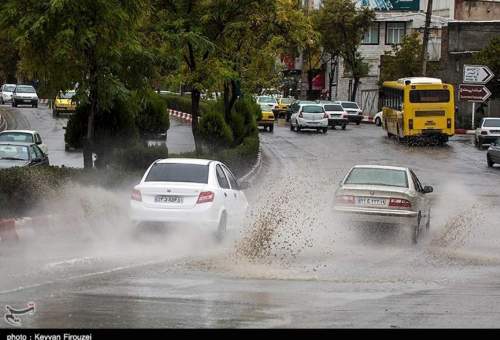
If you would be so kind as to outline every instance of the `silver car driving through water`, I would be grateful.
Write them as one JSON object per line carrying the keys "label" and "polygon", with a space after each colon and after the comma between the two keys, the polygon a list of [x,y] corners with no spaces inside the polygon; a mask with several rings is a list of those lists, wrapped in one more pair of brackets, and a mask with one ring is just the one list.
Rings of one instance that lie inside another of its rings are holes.
{"label": "silver car driving through water", "polygon": [[351,222],[358,224],[386,224],[404,226],[410,226],[412,234],[412,242],[417,243],[423,225],[428,230],[430,226],[430,203],[427,194],[433,191],[432,187],[422,185],[415,174],[411,169],[403,167],[368,165],[357,165],[352,168],[342,182],[337,190],[334,210],[340,213]]}

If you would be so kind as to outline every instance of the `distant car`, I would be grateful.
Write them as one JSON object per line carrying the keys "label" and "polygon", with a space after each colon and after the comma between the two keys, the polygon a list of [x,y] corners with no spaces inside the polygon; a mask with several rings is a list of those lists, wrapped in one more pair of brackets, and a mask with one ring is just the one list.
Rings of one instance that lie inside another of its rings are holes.
{"label": "distant car", "polygon": [[12,107],[16,107],[19,105],[30,105],[34,108],[38,107],[38,102],[39,100],[36,91],[34,87],[30,85],[17,85],[13,93],[12,98]]}
{"label": "distant car", "polygon": [[317,104],[319,103],[315,101],[301,100],[295,100],[289,106],[286,113],[286,121],[289,122],[293,113],[297,112],[301,104]]}
{"label": "distant car", "polygon": [[288,110],[289,105],[293,103],[294,99],[292,98],[286,98],[282,97],[277,99],[278,102],[273,111],[275,113],[279,116],[277,117],[283,117],[287,114],[286,113]]}
{"label": "distant car", "polygon": [[335,103],[337,103],[341,104],[344,109],[347,113],[347,117],[349,121],[349,122],[353,122],[357,124],[356,125],[360,124],[363,118],[363,113],[361,109],[356,102],[346,101],[338,101]]}
{"label": "distant car", "polygon": [[48,147],[43,142],[40,135],[37,131],[31,130],[5,130],[0,133],[0,142],[14,142],[29,143],[33,143],[37,144],[39,148],[43,151],[44,154],[48,155]]}
{"label": "distant car", "polygon": [[367,225],[380,224],[398,225],[402,227],[411,226],[413,244],[417,243],[422,228],[429,229],[431,218],[430,214],[431,208],[430,202],[426,194],[433,192],[433,188],[429,186],[423,186],[411,169],[402,167],[367,165],[357,165],[352,168],[342,182],[336,192],[334,210],[344,216],[347,220],[357,224],[359,223]]}
{"label": "distant car", "polygon": [[271,110],[275,109],[275,108],[278,103],[277,99],[275,97],[269,96],[258,96],[256,99],[256,100],[259,105],[263,104],[268,105],[271,109]]}
{"label": "distant car", "polygon": [[319,131],[323,131],[323,133],[327,133],[328,129],[328,120],[329,116],[326,113],[322,105],[314,103],[316,104],[300,104],[297,111],[292,114],[290,121],[290,130],[299,132],[303,129],[316,129],[319,133]]}
{"label": "distant car", "polygon": [[36,144],[32,143],[10,142],[0,142],[0,168],[22,167],[27,166],[36,166],[49,165],[49,159]]}
{"label": "distant car", "polygon": [[487,152],[487,163],[489,167],[493,167],[494,164],[500,164],[500,138],[495,139],[497,140],[492,141],[489,148]]}
{"label": "distant car", "polygon": [[15,90],[16,86],[16,84],[4,84],[0,89],[0,104],[4,104],[8,102],[11,102],[12,100],[13,91]]}
{"label": "distant car", "polygon": [[374,117],[374,122],[376,125],[377,126],[382,126],[383,122],[383,111],[381,111],[377,113]]}
{"label": "distant car", "polygon": [[72,90],[67,91],[59,93],[55,99],[53,105],[53,116],[57,116],[60,114],[58,113],[67,112],[71,112],[71,113],[76,111],[76,102],[74,99],[75,94],[76,96],[76,91]]}
{"label": "distant car", "polygon": [[242,221],[248,208],[248,204],[245,194],[242,190],[246,188],[246,183],[240,184],[227,166],[220,162],[200,159],[180,159],[170,158],[155,161],[146,171],[141,181],[133,190],[131,198],[131,209],[130,216],[134,223],[141,224],[151,222],[170,223],[178,225],[196,226],[214,232],[219,239],[223,237],[228,227],[239,225]]}
{"label": "distant car", "polygon": [[335,103],[331,102],[320,102],[328,116],[328,125],[335,129],[336,126],[340,126],[344,131],[348,123],[347,113],[340,104]]}
{"label": "distant car", "polygon": [[481,148],[485,144],[493,142],[491,141],[496,141],[499,136],[500,138],[500,118],[483,118],[480,125],[475,131],[475,145]]}
{"label": "distant car", "polygon": [[274,128],[275,117],[272,109],[266,104],[260,104],[262,115],[261,119],[257,121],[258,126],[260,126],[264,127],[264,130],[268,128],[270,132],[273,132]]}

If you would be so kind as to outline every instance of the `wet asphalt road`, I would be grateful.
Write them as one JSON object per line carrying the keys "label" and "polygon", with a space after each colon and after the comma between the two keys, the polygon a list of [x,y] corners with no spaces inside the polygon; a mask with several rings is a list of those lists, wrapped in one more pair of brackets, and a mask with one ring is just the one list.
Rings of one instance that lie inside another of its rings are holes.
{"label": "wet asphalt road", "polygon": [[[456,136],[444,147],[408,147],[387,139],[381,129],[371,125],[351,126],[345,131],[330,131],[325,135],[312,132],[293,133],[287,127],[277,126],[273,133],[261,132],[263,148],[263,168],[247,195],[252,207],[247,224],[231,232],[223,245],[215,244],[209,235],[188,230],[179,230],[157,235],[135,235],[121,213],[109,214],[90,223],[92,228],[80,226],[77,233],[72,223],[53,227],[58,231],[41,235],[27,235],[21,244],[0,247],[0,310],[6,305],[21,307],[33,300],[37,306],[36,314],[22,317],[24,327],[364,327],[375,328],[408,327],[498,327],[500,318],[500,168],[487,169],[484,150],[476,150],[468,136]],[[406,228],[360,230],[338,223],[331,210],[334,190],[351,165],[368,163],[412,166],[422,183],[434,186],[431,230],[413,247]],[[71,194],[94,198],[96,207],[106,202],[126,209],[128,192],[106,193],[80,189]]]}

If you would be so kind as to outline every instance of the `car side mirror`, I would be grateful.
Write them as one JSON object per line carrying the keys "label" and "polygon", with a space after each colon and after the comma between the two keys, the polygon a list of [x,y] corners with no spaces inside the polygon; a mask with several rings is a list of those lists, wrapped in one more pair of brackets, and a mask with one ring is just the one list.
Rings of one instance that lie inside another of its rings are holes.
{"label": "car side mirror", "polygon": [[424,194],[431,193],[433,192],[433,187],[431,186],[424,186],[423,191]]}
{"label": "car side mirror", "polygon": [[33,165],[34,164],[42,162],[42,159],[41,158],[34,158],[32,161]]}
{"label": "car side mirror", "polygon": [[238,185],[241,190],[245,190],[249,188],[250,187],[250,183],[246,181],[242,181],[244,182],[240,182],[239,185]]}

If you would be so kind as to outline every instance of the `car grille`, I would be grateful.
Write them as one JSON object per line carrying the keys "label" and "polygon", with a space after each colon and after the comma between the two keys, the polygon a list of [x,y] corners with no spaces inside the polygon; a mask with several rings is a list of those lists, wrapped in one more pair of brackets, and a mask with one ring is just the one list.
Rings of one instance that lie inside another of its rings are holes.
{"label": "car grille", "polygon": [[490,132],[493,134],[500,134],[500,130],[491,130]]}

